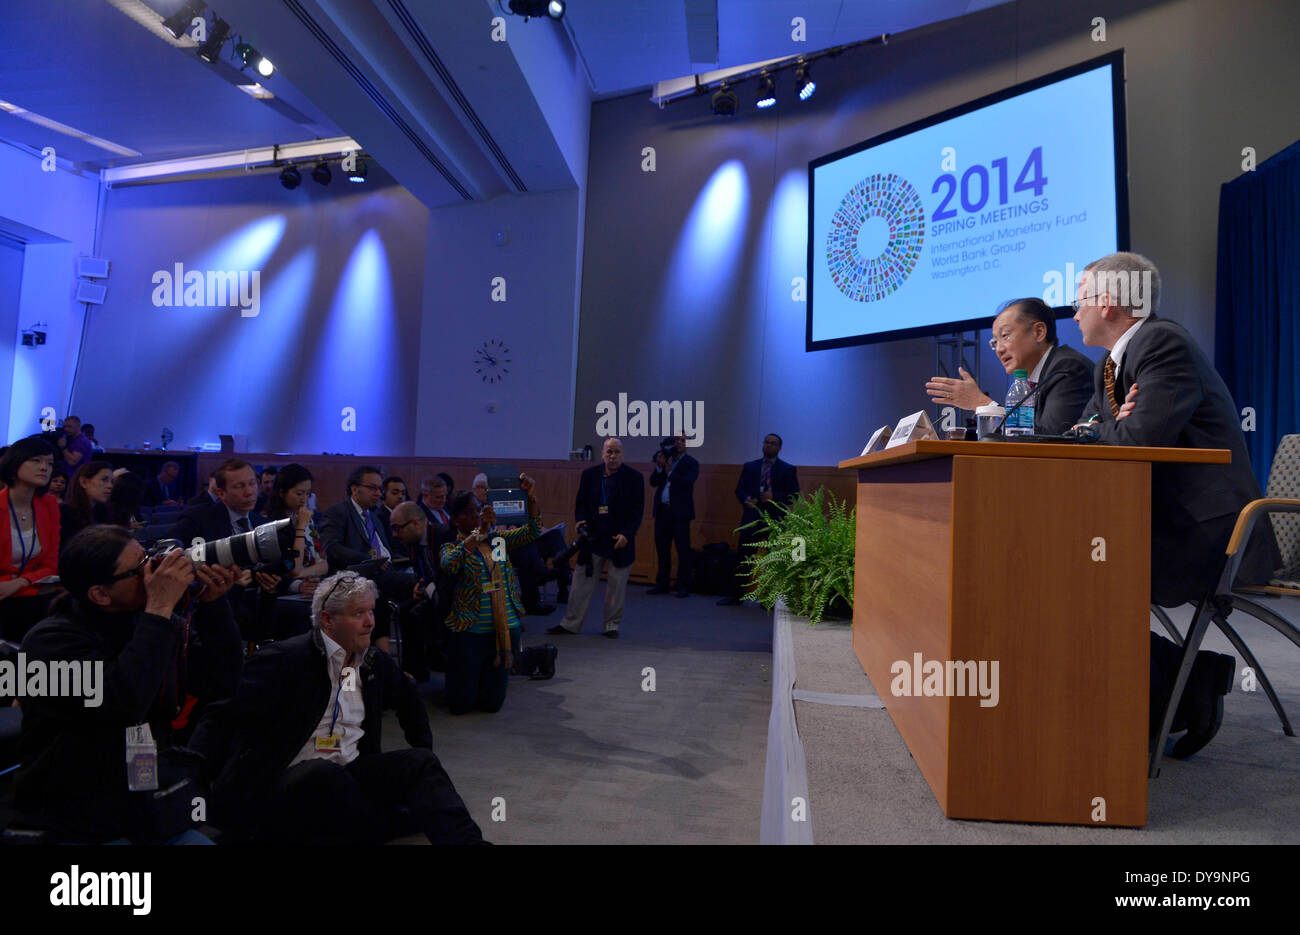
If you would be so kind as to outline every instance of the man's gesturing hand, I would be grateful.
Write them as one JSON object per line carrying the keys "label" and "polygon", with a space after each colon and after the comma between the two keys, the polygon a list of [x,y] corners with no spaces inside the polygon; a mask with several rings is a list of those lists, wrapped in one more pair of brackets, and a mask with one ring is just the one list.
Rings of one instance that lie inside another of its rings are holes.
{"label": "man's gesturing hand", "polygon": [[934,402],[943,405],[952,405],[965,410],[973,410],[983,405],[992,404],[993,400],[984,394],[967,371],[959,367],[960,379],[936,376],[926,383],[926,391]]}

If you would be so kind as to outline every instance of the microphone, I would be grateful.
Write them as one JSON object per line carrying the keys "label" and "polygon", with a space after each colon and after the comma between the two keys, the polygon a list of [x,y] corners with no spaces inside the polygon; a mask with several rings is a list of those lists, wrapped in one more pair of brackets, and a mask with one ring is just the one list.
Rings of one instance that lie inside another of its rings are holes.
{"label": "microphone", "polygon": [[1045,388],[1065,375],[1064,372],[1059,372],[1040,382],[1033,388],[1014,406],[1006,413],[991,434],[996,435],[1001,433],[1005,424],[1012,414],[1037,394],[1043,392]]}

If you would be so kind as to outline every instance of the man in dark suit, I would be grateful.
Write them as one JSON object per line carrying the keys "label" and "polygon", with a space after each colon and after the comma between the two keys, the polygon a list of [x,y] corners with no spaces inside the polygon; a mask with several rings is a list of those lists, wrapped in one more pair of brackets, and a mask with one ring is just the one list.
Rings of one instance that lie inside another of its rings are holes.
{"label": "man in dark suit", "polygon": [[[188,507],[173,526],[169,537],[178,539],[188,548],[197,538],[209,542],[252,530],[268,520],[254,509],[258,494],[258,481],[253,467],[244,461],[232,458],[222,463],[212,475],[218,500]],[[230,592],[230,602],[242,634],[246,639],[255,640],[267,638],[271,624],[274,596],[283,576],[258,572],[253,576],[244,571]]]}
{"label": "man in dark suit", "polygon": [[669,591],[672,546],[676,545],[678,561],[677,589],[675,596],[682,598],[688,596],[691,579],[691,553],[690,522],[695,518],[693,487],[699,473],[699,462],[687,453],[685,436],[680,434],[672,439],[664,439],[655,455],[655,468],[650,477],[650,484],[654,491],[655,538],[658,562],[656,584],[648,593],[663,594]]}
{"label": "man in dark suit", "polygon": [[[1226,448],[1232,452],[1232,463],[1209,465],[1158,463],[1151,466],[1152,510],[1151,602],[1169,607],[1197,600],[1215,583],[1239,510],[1261,494],[1250,463],[1235,404],[1212,364],[1180,324],[1157,317],[1160,277],[1152,261],[1134,253],[1116,253],[1089,264],[1077,292],[1075,317],[1087,345],[1107,348],[1109,352],[1096,366],[1094,394],[1084,411],[1105,444],[1159,447]],[[1182,759],[1202,748],[1217,730],[1222,710],[1221,695],[1231,689],[1234,657],[1202,651],[1195,662],[1175,724],[1189,728],[1171,754]],[[1181,650],[1171,642],[1152,633],[1152,734],[1161,726],[1155,723],[1168,700],[1181,658]],[[1238,583],[1265,581],[1277,562],[1269,523],[1260,523],[1247,550]]]}
{"label": "man in dark suit", "polygon": [[[382,843],[412,823],[434,843],[483,843],[481,834],[434,752],[426,709],[414,686],[387,654],[370,647],[376,591],[373,582],[349,572],[323,580],[313,599],[313,631],[263,648],[249,660],[233,702],[213,707],[190,744],[214,764],[221,764],[213,786],[213,822],[220,827],[257,835],[275,843],[348,844]],[[410,749],[381,752],[382,717],[385,709],[394,709]]]}
{"label": "man in dark suit", "polygon": [[398,612],[403,632],[403,669],[422,682],[427,678],[430,659],[441,654],[445,646],[447,629],[439,626],[450,607],[452,584],[447,581],[437,558],[438,552],[431,548],[427,521],[423,512],[415,502],[405,501],[395,507],[390,518],[390,529],[393,536],[395,569],[409,574],[412,591],[399,603]]}
{"label": "man in dark suit", "polygon": [[[993,323],[990,344],[1009,376],[1018,368],[1027,371],[1030,388],[1044,386],[1032,401],[1035,407],[1034,434],[1058,435],[1075,424],[1092,393],[1092,362],[1077,350],[1058,343],[1055,316],[1050,306],[1039,298],[1012,299],[1003,305]],[[995,400],[981,390],[969,373],[959,367],[960,379],[933,376],[926,386],[927,393],[937,404],[972,410],[984,405],[995,404]]]}
{"label": "man in dark suit", "polygon": [[734,495],[742,506],[741,530],[739,534],[739,564],[733,579],[732,593],[718,601],[719,606],[741,604],[741,596],[749,570],[742,562],[755,553],[754,543],[767,538],[765,529],[749,526],[760,518],[760,512],[771,515],[776,512],[773,504],[787,504],[800,494],[796,467],[778,458],[784,440],[775,433],[770,433],[764,438],[761,458],[744,464]]}
{"label": "man in dark suit", "polygon": [[405,483],[400,477],[390,476],[383,479],[381,483],[382,490],[380,503],[375,512],[386,521],[391,521],[392,512],[398,504],[407,501],[407,492]]}
{"label": "man in dark suit", "polygon": [[627,583],[635,556],[635,536],[644,515],[644,482],[641,473],[624,463],[624,449],[619,438],[607,438],[602,449],[603,464],[586,469],[582,474],[575,504],[575,524],[580,534],[585,532],[589,544],[578,552],[578,563],[564,620],[546,631],[551,634],[576,634],[581,630],[596,584],[604,567],[607,575],[603,635],[616,639],[623,612]]}
{"label": "man in dark suit", "polygon": [[216,471],[212,471],[209,475],[206,486],[200,490],[186,502],[185,506],[202,506],[208,504],[219,502],[216,484]]}
{"label": "man in dark suit", "polygon": [[182,499],[179,477],[180,469],[179,463],[172,461],[167,461],[162,466],[157,476],[146,485],[141,501],[142,505],[149,506],[167,505],[181,505]]}

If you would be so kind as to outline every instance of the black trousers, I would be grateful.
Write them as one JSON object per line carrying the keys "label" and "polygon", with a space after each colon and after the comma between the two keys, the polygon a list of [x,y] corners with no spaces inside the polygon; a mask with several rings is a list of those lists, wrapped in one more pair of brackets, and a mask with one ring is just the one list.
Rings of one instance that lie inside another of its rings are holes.
{"label": "black trousers", "polygon": [[379,844],[414,827],[425,834],[432,844],[481,844],[486,842],[435,754],[421,747],[360,756],[345,766],[321,759],[307,760],[286,770],[280,777],[271,799],[263,829],[268,839],[280,843],[323,845]]}
{"label": "black trousers", "polygon": [[669,587],[671,564],[671,550],[675,543],[678,560],[677,589],[683,593],[689,590],[692,570],[690,536],[690,519],[674,519],[669,508],[657,504],[655,510],[655,540],[657,555],[656,587],[665,589]]}
{"label": "black trousers", "polygon": [[[451,715],[461,715],[477,709],[489,713],[496,713],[503,706],[507,690],[509,671],[506,667],[497,665],[496,633],[452,632],[447,648],[446,675],[446,693]],[[520,640],[518,628],[510,631],[512,653],[517,658],[520,653]]]}

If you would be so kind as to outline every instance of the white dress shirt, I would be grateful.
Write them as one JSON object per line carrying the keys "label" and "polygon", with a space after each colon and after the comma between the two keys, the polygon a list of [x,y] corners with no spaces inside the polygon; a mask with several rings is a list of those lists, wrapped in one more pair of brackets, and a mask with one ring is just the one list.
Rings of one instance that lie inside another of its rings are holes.
{"label": "white dress shirt", "polygon": [[1054,346],[1049,345],[1040,358],[1038,362],[1028,376],[1028,381],[1031,385],[1035,385],[1040,382],[1041,374],[1045,366],[1045,364]]}
{"label": "white dress shirt", "polygon": [[1133,326],[1132,326],[1119,337],[1114,346],[1110,351],[1110,356],[1114,361],[1117,376],[1121,371],[1123,354],[1126,347],[1133,336],[1137,331],[1145,322],[1147,318],[1139,318]]}
{"label": "white dress shirt", "polygon": [[[342,672],[347,655],[346,651],[322,630],[321,634],[327,655],[327,666],[330,679],[330,699],[315,730],[289,766],[318,757],[344,766],[358,756],[358,743],[364,732],[362,726],[365,714],[359,669],[361,658],[353,658],[352,691],[342,687]],[[330,736],[333,721],[333,733],[341,735],[341,750],[316,750],[315,739]],[[336,698],[338,706],[337,717],[335,713]]]}

